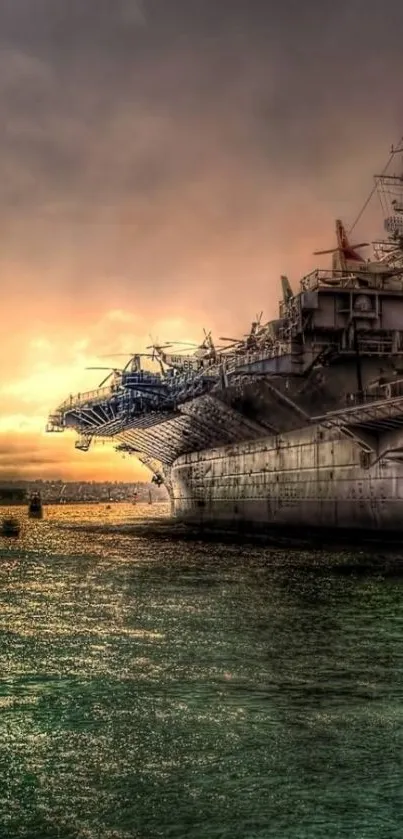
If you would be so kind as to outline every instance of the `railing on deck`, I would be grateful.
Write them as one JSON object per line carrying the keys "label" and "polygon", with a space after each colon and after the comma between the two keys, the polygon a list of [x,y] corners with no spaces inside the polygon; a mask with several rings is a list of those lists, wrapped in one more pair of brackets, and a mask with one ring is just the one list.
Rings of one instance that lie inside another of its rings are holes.
{"label": "railing on deck", "polygon": [[373,388],[369,388],[362,393],[351,393],[346,395],[346,406],[351,407],[368,403],[384,401],[400,397],[403,397],[403,379],[399,379]]}
{"label": "railing on deck", "polygon": [[107,387],[101,388],[82,393],[79,393],[75,395],[71,395],[58,407],[57,411],[65,411],[71,408],[82,406],[90,402],[106,399],[113,394],[117,390],[112,385]]}
{"label": "railing on deck", "polygon": [[340,287],[348,287],[355,278],[354,274],[339,270],[328,271],[330,270],[317,269],[302,278],[300,285],[302,291],[310,291],[315,290],[319,287],[323,286],[328,287],[328,281],[336,280],[340,283]]}
{"label": "railing on deck", "polygon": [[234,356],[228,357],[225,362],[225,369],[228,374],[236,371],[240,367],[248,366],[254,364],[265,361],[274,357],[286,355],[291,353],[291,341],[276,341],[272,347],[268,347],[264,350],[248,352]]}

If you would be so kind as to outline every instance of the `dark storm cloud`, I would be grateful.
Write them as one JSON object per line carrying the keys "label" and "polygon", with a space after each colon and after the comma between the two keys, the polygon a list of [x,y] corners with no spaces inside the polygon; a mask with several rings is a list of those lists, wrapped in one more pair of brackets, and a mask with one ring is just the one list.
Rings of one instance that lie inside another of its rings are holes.
{"label": "dark storm cloud", "polygon": [[[194,297],[194,287],[200,282],[210,293],[213,307],[223,303],[231,276],[235,306],[243,307],[245,271],[251,266],[257,291],[264,287],[262,264],[277,272],[287,250],[291,227],[302,239],[316,220],[314,206],[320,203],[319,217],[334,211],[338,201],[349,200],[364,188],[364,159],[374,148],[374,162],[392,140],[403,112],[399,86],[403,6],[391,2],[386,15],[381,2],[350,0],[303,3],[285,0],[281,4],[252,0],[88,0],[15,0],[1,4],[0,15],[0,113],[4,126],[0,142],[1,209],[3,234],[1,274],[10,291],[18,281],[23,292],[26,277],[16,281],[8,265],[16,258],[38,275],[48,299],[70,296],[77,308],[77,297],[105,302],[116,292],[122,305],[139,305],[148,317],[151,307],[188,307]],[[338,176],[342,167],[349,177]]]}
{"label": "dark storm cloud", "polygon": [[[141,14],[135,0],[69,0],[14,0],[0,11],[0,27],[3,39],[1,101],[7,116],[4,143],[9,170],[15,179],[16,162],[24,164],[13,200],[19,203],[74,198],[80,201],[116,201],[122,193],[144,195],[156,188],[187,179],[215,157],[217,144],[225,144],[227,153],[243,152],[250,165],[269,165],[270,155],[276,155],[276,166],[285,169],[314,163],[321,145],[329,146],[327,118],[333,119],[339,108],[357,106],[361,113],[371,106],[372,97],[392,81],[400,56],[400,39],[396,35],[403,12],[389,5],[387,15],[381,14],[381,4],[365,3],[365,15],[356,13],[363,5],[352,2],[307,4],[284,2],[279,6],[263,2],[143,1]],[[95,177],[79,182],[87,167],[89,156],[105,138],[109,140],[107,159]],[[160,131],[159,142],[152,136],[147,150],[136,144],[136,135],[148,135],[143,123],[152,121]],[[331,125],[334,148],[349,129],[342,121]],[[125,113],[121,132],[110,133],[110,125]],[[387,35],[387,49],[379,48]],[[378,101],[375,106],[385,109],[386,103]],[[352,125],[355,134],[360,126]]]}

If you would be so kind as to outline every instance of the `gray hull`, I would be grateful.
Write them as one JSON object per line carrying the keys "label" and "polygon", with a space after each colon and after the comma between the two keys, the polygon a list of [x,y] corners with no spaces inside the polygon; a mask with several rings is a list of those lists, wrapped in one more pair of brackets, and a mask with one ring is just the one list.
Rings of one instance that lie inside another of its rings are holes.
{"label": "gray hull", "polygon": [[403,532],[403,463],[396,459],[366,454],[354,439],[346,438],[338,429],[324,430],[317,425],[277,437],[273,435],[257,441],[214,449],[182,456],[173,464],[170,477],[170,487],[174,514],[179,518],[194,523],[220,525],[232,528],[246,525],[253,530],[285,529],[289,530],[314,529],[397,532]]}

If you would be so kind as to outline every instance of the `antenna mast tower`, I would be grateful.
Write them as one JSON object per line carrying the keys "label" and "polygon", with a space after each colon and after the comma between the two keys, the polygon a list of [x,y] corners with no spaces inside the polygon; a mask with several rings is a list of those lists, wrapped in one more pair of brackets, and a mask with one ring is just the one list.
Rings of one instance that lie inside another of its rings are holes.
{"label": "antenna mast tower", "polygon": [[390,174],[385,171],[379,175],[375,175],[375,186],[380,202],[384,219],[384,228],[387,234],[387,239],[373,243],[376,259],[397,268],[403,268],[403,138],[396,149],[392,147],[389,164],[393,160],[399,162],[399,172],[395,174]]}

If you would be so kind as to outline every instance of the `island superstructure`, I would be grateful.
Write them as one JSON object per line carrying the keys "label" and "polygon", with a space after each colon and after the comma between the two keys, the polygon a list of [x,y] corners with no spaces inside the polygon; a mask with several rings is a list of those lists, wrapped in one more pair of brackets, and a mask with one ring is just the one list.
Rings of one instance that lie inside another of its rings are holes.
{"label": "island superstructure", "polygon": [[[295,294],[286,276],[281,278],[282,294],[278,319],[265,323],[257,316],[245,338],[216,344],[209,332],[193,351],[177,345],[153,345],[150,359],[139,353],[129,357],[125,367],[113,371],[97,390],[68,397],[49,417],[47,431],[73,429],[80,434],[75,447],[87,451],[95,437],[114,440],[117,451],[137,456],[153,473],[153,482],[166,484],[174,515],[186,521],[256,528],[321,528],[403,531],[403,169],[394,175],[386,171],[374,178],[384,211],[385,237],[372,244],[373,252],[369,259],[362,254],[368,243],[352,244],[340,219],[336,222],[336,247],[321,253],[332,253],[331,270],[317,269],[303,278]],[[401,159],[402,147],[392,150],[390,165]]]}

